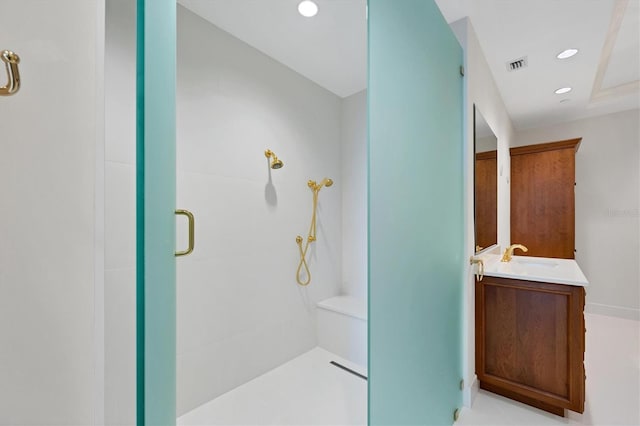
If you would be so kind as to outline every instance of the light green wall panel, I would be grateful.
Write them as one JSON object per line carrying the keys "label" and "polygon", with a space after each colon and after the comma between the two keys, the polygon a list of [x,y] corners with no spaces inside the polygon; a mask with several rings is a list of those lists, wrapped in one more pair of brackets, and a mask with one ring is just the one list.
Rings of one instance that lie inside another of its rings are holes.
{"label": "light green wall panel", "polygon": [[369,335],[369,424],[374,425],[452,425],[454,410],[461,406],[461,320],[463,269],[463,79],[460,70],[463,60],[462,50],[435,3],[430,0],[369,0]]}

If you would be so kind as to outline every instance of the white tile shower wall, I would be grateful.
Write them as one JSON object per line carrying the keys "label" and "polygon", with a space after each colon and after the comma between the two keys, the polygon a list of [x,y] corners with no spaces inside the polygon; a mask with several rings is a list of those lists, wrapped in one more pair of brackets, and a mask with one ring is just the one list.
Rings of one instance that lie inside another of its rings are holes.
{"label": "white tile shower wall", "polygon": [[629,319],[640,320],[640,272],[637,267],[640,256],[640,199],[638,193],[640,182],[639,142],[640,138],[640,109],[627,111],[560,124],[548,127],[525,130],[516,133],[515,145],[519,146],[582,137],[582,141],[576,156],[575,222],[576,240],[576,259],[590,283],[586,296],[587,310],[594,313],[617,316]]}
{"label": "white tile shower wall", "polygon": [[136,103],[136,1],[126,0],[106,0],[105,88],[105,337],[105,425],[131,425],[136,423],[136,362],[135,317],[136,287],[135,253],[136,235],[135,215]]}
{"label": "white tile shower wall", "polygon": [[[3,0],[0,30],[0,48],[13,50],[21,56],[22,87],[15,96],[0,98],[0,116],[2,120],[0,167],[0,312],[0,424],[94,424],[94,258],[96,147],[99,74],[97,59],[101,54],[98,38],[98,3],[84,0],[37,1],[31,0]],[[6,78],[2,70],[0,84],[4,84]]]}
{"label": "white tile shower wall", "polygon": [[341,151],[343,184],[342,189],[342,248],[343,252],[342,275],[342,293],[363,298],[367,298],[367,241],[368,237],[367,222],[368,218],[367,209],[367,91],[364,90],[342,100],[342,127],[341,134],[342,146]]}
{"label": "white tile shower wall", "polygon": [[[192,210],[196,219],[196,250],[191,256],[178,260],[178,412],[183,413],[316,346],[315,305],[318,301],[338,294],[341,275],[341,198],[340,137],[341,103],[339,98],[180,6],[178,12],[178,128],[177,169],[178,207]],[[313,282],[306,288],[299,287],[294,279],[299,257],[295,235],[306,237],[310,225],[312,194],[306,183],[310,179],[319,180],[326,176],[333,179],[336,184],[321,191],[319,199],[317,241],[308,253]],[[263,153],[266,148],[272,149],[284,162],[283,169],[271,170]],[[186,223],[178,221],[178,247],[185,245]]]}
{"label": "white tile shower wall", "polygon": [[[196,251],[188,258],[180,259],[178,276],[179,328],[179,412],[184,412],[315,346],[315,302],[337,294],[341,259],[340,235],[341,219],[339,152],[340,99],[179,7],[179,39],[180,61],[178,95],[178,206],[193,210],[197,220]],[[106,424],[132,424],[135,420],[135,112],[135,3],[127,0],[107,0],[106,121],[106,361]],[[313,283],[307,289],[298,288],[294,281],[298,255],[294,236],[307,234],[311,212],[311,193],[305,181],[329,176],[337,183],[320,193],[317,245],[310,250]],[[262,151],[271,147],[285,162],[285,168],[271,172]],[[178,222],[178,247],[185,245],[183,222]],[[202,50],[203,39],[209,46]]]}
{"label": "white tile shower wall", "polygon": [[[465,52],[465,158],[467,174],[465,178],[465,200],[466,233],[465,245],[468,257],[474,254],[475,242],[474,213],[474,128],[473,124],[474,116],[473,108],[475,104],[497,137],[499,169],[498,184],[498,244],[504,247],[509,244],[510,235],[510,219],[509,214],[510,192],[509,184],[510,164],[509,147],[513,140],[514,130],[506,108],[494,80],[472,25],[467,17],[450,24]],[[468,267],[464,282],[463,323],[463,377],[465,385],[464,402],[466,406],[471,406],[475,379],[475,363],[474,278],[472,268]]]}

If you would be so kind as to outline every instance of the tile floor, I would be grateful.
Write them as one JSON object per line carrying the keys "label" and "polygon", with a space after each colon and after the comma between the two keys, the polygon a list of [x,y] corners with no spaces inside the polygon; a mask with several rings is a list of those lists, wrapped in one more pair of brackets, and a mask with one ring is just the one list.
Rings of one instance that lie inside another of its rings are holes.
{"label": "tile floor", "polygon": [[619,425],[636,426],[640,424],[640,322],[593,314],[585,314],[587,332],[586,339],[585,365],[587,378],[586,383],[586,398],[584,414],[569,412],[565,419],[494,394],[480,390],[471,409],[463,409],[456,425],[571,425]]}
{"label": "tile floor", "polygon": [[367,381],[330,364],[332,360],[367,375],[363,369],[318,347],[277,368],[185,414],[178,419],[178,425],[190,426],[201,425],[367,425]]}
{"label": "tile floor", "polygon": [[[367,382],[331,365],[328,361],[335,360],[357,370],[356,366],[320,348],[315,349],[201,406],[179,418],[178,425],[366,425]],[[586,387],[586,409],[583,415],[570,412],[567,418],[561,418],[511,400],[483,391],[479,392],[471,409],[463,409],[456,425],[608,425],[640,426],[640,322],[586,313],[587,335],[585,361],[587,376]]]}

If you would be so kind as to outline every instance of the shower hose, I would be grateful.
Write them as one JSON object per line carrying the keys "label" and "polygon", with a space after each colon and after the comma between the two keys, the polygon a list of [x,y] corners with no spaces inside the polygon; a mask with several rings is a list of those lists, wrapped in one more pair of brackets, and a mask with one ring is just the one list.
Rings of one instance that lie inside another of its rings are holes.
{"label": "shower hose", "polygon": [[[311,280],[311,273],[306,258],[307,252],[312,242],[316,241],[316,217],[319,188],[313,188],[313,210],[310,228],[304,249],[303,248],[303,237],[298,235],[296,238],[296,243],[298,244],[300,255],[300,262],[297,269],[296,276],[297,283],[302,286],[307,286]],[[302,280],[301,276],[303,269],[306,276],[306,280]]]}

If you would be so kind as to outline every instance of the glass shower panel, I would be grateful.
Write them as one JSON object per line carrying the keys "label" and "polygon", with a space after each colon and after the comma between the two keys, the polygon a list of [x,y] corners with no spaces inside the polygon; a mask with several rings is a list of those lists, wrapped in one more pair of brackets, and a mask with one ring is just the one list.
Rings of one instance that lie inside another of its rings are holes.
{"label": "glass shower panel", "polygon": [[463,272],[463,103],[462,50],[434,1],[420,0],[369,0],[369,284],[369,424],[375,425],[420,424],[453,424],[454,411],[461,405],[461,316]]}
{"label": "glass shower panel", "polygon": [[176,0],[138,0],[137,104],[137,314],[137,425],[165,425],[176,424],[176,310],[175,219],[174,215],[176,190],[175,156],[176,124],[175,102],[176,82]]}

